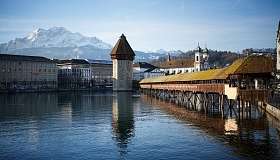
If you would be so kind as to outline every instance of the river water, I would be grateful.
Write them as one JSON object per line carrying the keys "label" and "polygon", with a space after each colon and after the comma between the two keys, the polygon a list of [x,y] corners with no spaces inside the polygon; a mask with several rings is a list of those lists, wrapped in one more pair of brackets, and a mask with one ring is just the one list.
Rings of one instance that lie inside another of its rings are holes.
{"label": "river water", "polygon": [[213,114],[194,111],[143,95],[127,93],[102,93],[82,92],[66,93],[24,93],[9,95],[0,94],[0,159],[106,159],[143,159],[147,160],[166,159],[280,159],[279,122],[255,108],[250,118],[239,119],[229,118],[222,118]]}

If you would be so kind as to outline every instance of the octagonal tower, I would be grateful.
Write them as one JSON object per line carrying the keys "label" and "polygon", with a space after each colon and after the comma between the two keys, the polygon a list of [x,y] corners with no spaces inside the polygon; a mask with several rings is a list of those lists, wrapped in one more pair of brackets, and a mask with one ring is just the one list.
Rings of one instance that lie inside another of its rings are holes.
{"label": "octagonal tower", "polygon": [[113,62],[113,91],[132,91],[132,85],[133,67],[133,62],[135,55],[134,51],[133,51],[125,37],[123,33],[112,50],[111,54],[111,58]]}

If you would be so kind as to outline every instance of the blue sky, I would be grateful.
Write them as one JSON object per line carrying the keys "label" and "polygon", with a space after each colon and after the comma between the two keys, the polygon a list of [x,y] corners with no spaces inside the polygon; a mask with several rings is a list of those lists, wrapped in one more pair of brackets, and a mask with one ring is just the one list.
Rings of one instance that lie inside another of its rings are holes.
{"label": "blue sky", "polygon": [[174,0],[81,0],[0,0],[0,42],[6,42],[17,37],[23,37],[36,28],[49,28],[55,26],[62,26],[73,32],[79,32],[87,36],[95,36],[113,45],[121,34],[124,32],[133,49],[146,51],[151,50],[163,49],[170,50],[187,50],[195,48],[198,40],[203,47],[206,43],[210,49],[239,51],[245,48],[262,48],[275,47],[276,30],[280,16],[280,0]]}

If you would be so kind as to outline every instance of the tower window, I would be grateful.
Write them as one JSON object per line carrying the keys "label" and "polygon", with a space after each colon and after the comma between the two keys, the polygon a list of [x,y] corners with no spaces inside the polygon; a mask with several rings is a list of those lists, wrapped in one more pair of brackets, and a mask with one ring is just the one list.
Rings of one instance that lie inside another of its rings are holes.
{"label": "tower window", "polygon": [[196,56],[196,61],[200,61],[198,59],[198,56]]}

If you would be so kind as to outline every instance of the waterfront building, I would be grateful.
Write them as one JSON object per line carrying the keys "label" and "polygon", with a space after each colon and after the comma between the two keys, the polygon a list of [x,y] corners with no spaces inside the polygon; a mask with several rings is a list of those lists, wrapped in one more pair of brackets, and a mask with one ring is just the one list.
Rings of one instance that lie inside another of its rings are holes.
{"label": "waterfront building", "polygon": [[91,71],[90,64],[88,61],[81,59],[72,59],[68,60],[56,60],[58,68],[58,86],[59,88],[72,89],[87,88],[91,86],[91,75],[92,77]]}
{"label": "waterfront building", "polygon": [[0,89],[3,90],[26,90],[26,89],[30,90],[53,89],[57,88],[57,68],[55,62],[45,57],[33,56],[15,55],[5,54],[0,54]]}
{"label": "waterfront building", "polygon": [[134,64],[133,65],[133,80],[139,81],[145,78],[159,76],[164,75],[164,72],[159,70],[156,66],[153,65],[146,62],[138,62]]}
{"label": "waterfront building", "polygon": [[167,62],[160,65],[159,67],[161,71],[165,72],[166,75],[177,74],[190,72],[194,72],[195,70],[193,66],[193,60],[191,59],[184,59],[186,60],[179,59],[175,59],[177,60],[173,60],[167,61]]}
{"label": "waterfront building", "polygon": [[209,52],[207,48],[203,49],[198,45],[198,46],[195,50],[195,52],[194,59],[186,59],[182,60],[182,59],[171,60],[170,55],[168,55],[168,59],[165,63],[161,64],[160,64],[159,68],[161,68],[161,71],[164,71],[166,75],[193,72],[201,71],[209,69],[209,65],[208,60],[209,56]]}
{"label": "waterfront building", "polygon": [[155,77],[164,76],[165,74],[166,73],[158,68],[153,68],[155,69],[150,69],[145,71],[144,74],[144,78],[148,78]]}
{"label": "waterfront building", "polygon": [[128,91],[132,90],[133,65],[133,61],[135,56],[135,54],[131,47],[126,39],[126,37],[122,34],[120,38],[112,50],[111,54],[111,58],[113,62],[113,90],[116,91]]}
{"label": "waterfront building", "polygon": [[91,81],[93,86],[111,86],[112,84],[112,71],[113,73],[112,68],[112,61],[104,60],[92,60],[88,59],[87,61],[90,63],[91,75]]}

